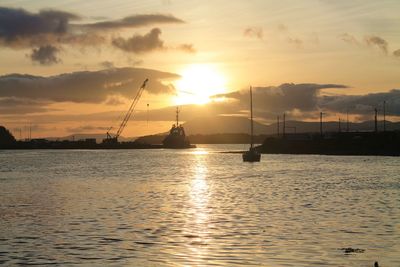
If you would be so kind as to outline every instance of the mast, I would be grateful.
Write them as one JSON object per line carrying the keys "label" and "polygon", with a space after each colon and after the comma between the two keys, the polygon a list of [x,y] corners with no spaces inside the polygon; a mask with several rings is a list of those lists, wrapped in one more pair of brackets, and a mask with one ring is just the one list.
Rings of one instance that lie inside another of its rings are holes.
{"label": "mast", "polygon": [[177,105],[176,110],[176,127],[180,126],[179,125],[179,108]]}
{"label": "mast", "polygon": [[383,127],[385,133],[386,131],[386,101],[383,101]]}
{"label": "mast", "polygon": [[251,113],[250,111],[251,115],[251,148],[253,148],[253,113],[252,98],[252,88],[250,85],[250,109]]}

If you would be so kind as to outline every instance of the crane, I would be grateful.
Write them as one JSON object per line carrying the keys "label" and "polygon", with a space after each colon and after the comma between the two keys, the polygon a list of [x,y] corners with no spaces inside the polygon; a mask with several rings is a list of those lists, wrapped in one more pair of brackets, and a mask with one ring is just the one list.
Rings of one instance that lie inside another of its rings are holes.
{"label": "crane", "polygon": [[145,88],[148,81],[148,79],[145,79],[142,85],[139,89],[128,110],[120,124],[120,125],[115,135],[113,137],[109,132],[112,127],[107,131],[107,135],[106,139],[103,140],[103,143],[116,143],[118,142],[118,138],[122,133],[128,122]]}

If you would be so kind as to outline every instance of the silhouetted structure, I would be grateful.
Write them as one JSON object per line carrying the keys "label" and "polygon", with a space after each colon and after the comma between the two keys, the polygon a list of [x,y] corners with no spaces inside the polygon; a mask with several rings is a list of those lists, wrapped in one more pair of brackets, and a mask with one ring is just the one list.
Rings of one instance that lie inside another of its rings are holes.
{"label": "silhouetted structure", "polygon": [[113,136],[108,132],[113,128],[111,127],[110,127],[106,134],[107,138],[103,140],[103,143],[109,146],[117,145],[119,136],[121,135],[127,124],[139,100],[147,84],[148,80],[146,78],[142,85],[139,89],[129,108],[122,121],[115,135]]}
{"label": "silhouetted structure", "polygon": [[259,162],[261,157],[261,155],[254,147],[254,137],[253,120],[253,110],[252,91],[252,87],[250,87],[250,128],[251,132],[250,137],[250,147],[248,151],[243,152],[242,157],[243,161],[246,162]]}
{"label": "silhouetted structure", "polygon": [[281,138],[268,137],[258,149],[261,153],[292,154],[315,154],[338,155],[379,155],[400,156],[400,131],[389,131],[385,132],[356,132],[326,133],[322,138],[317,134],[299,134],[287,135],[285,139]]}
{"label": "silhouetted structure", "polygon": [[9,130],[2,126],[0,126],[0,147],[3,148],[7,148],[15,146],[16,140],[12,134],[11,134]]}
{"label": "silhouetted structure", "polygon": [[193,148],[196,146],[191,145],[189,140],[186,136],[184,129],[180,124],[179,126],[179,109],[177,106],[176,111],[176,124],[174,124],[170,130],[169,134],[166,136],[162,143],[165,148],[181,149],[188,148]]}
{"label": "silhouetted structure", "polygon": [[384,101],[383,104],[383,130],[385,133],[386,129],[386,101]]}

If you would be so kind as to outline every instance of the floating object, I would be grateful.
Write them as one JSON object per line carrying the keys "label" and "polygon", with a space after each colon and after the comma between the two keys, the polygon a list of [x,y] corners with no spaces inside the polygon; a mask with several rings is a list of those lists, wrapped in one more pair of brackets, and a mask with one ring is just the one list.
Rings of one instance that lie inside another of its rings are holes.
{"label": "floating object", "polygon": [[252,87],[250,87],[250,112],[251,116],[250,125],[251,133],[250,146],[249,150],[244,152],[242,155],[243,161],[246,162],[259,162],[261,157],[261,154],[254,148],[253,135],[253,118],[252,99]]}

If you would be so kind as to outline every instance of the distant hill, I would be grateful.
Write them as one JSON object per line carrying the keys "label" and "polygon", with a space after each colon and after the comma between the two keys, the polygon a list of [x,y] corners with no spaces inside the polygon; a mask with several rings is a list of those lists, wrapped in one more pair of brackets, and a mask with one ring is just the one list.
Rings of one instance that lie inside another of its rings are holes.
{"label": "distant hill", "polygon": [[[211,117],[201,117],[188,121],[183,124],[187,135],[192,136],[193,142],[203,143],[206,142],[215,143],[226,138],[227,142],[241,142],[249,138],[245,136],[249,133],[250,122],[248,118],[243,117],[221,116]],[[286,133],[315,133],[320,131],[320,126],[319,122],[286,121]],[[72,134],[67,136],[46,138],[50,140],[77,140],[89,138],[95,138],[99,144],[106,136],[104,133],[94,133],[92,134]],[[273,123],[268,125],[262,124],[258,122],[254,122],[254,134],[261,136],[277,134],[277,124]],[[349,127],[350,131],[374,131],[374,121],[366,121],[359,123],[349,123]],[[156,144],[161,143],[167,132],[157,134],[139,138],[138,141],[145,141],[149,143]],[[339,128],[338,122],[323,122],[323,132],[337,132]],[[400,122],[394,122],[386,121],[386,130],[400,130]],[[120,137],[119,141],[132,141],[135,137]],[[378,124],[378,130],[383,131],[383,123],[381,120]],[[344,121],[341,125],[342,131],[346,131],[346,124]],[[280,134],[284,130],[282,121],[280,124]]]}
{"label": "distant hill", "polygon": [[[238,117],[219,116],[217,117],[202,117],[187,122],[183,124],[185,130],[188,135],[196,135],[201,134],[203,135],[227,133],[249,133],[250,122],[248,118]],[[311,133],[320,131],[320,122],[291,121],[286,121],[286,133]],[[254,134],[257,135],[264,134],[269,135],[277,133],[277,123],[274,123],[267,125],[256,122],[254,122]],[[366,121],[359,123],[349,123],[349,131],[374,131],[374,121]],[[323,122],[323,131],[330,132],[337,132],[339,129],[339,123],[335,121],[336,122]],[[386,130],[400,130],[400,122],[394,122],[386,121]],[[383,131],[383,121],[378,121],[378,130]],[[346,132],[346,122],[341,122],[341,130]],[[283,124],[281,121],[280,126],[280,134],[283,130]]]}
{"label": "distant hill", "polygon": [[[249,119],[242,117],[237,117],[219,116],[217,117],[201,117],[184,123],[183,126],[192,143],[239,143],[248,142],[249,138],[249,129],[250,123]],[[291,121],[286,121],[286,133],[318,133],[320,130],[320,122]],[[269,135],[273,135],[277,133],[277,123],[266,125],[254,121],[254,126],[255,142],[259,142]],[[359,123],[349,123],[349,131],[374,131],[374,121],[366,121]],[[158,134],[141,137],[136,140],[153,144],[160,144],[167,133],[160,133]],[[339,122],[323,122],[323,132],[337,132],[339,129]],[[395,122],[397,123],[386,121],[386,130],[400,130],[400,122]],[[378,122],[378,130],[383,131],[383,122]],[[346,123],[341,123],[341,130],[346,132]],[[280,132],[282,135],[283,125],[281,121],[280,126]]]}
{"label": "distant hill", "polygon": [[[189,121],[183,124],[183,128],[184,127],[187,134],[192,135],[202,134],[203,135],[215,134],[244,133],[250,133],[250,119],[242,117],[222,116],[218,116],[216,117],[200,117]],[[271,132],[269,125],[265,125],[254,121],[254,135],[263,134],[267,132]]]}

